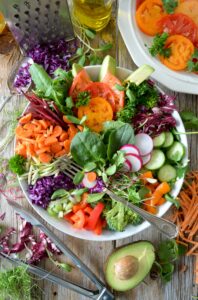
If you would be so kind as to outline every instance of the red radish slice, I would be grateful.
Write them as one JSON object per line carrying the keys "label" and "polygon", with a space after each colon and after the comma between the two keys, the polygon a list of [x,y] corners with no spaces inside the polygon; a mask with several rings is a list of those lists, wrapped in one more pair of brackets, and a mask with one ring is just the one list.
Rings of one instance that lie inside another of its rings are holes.
{"label": "red radish slice", "polygon": [[126,159],[121,170],[121,171],[125,172],[129,172],[132,171],[132,166],[129,160],[127,159]]}
{"label": "red radish slice", "polygon": [[90,188],[94,188],[97,184],[97,180],[92,181],[88,180],[88,177],[86,173],[85,173],[84,177],[82,181],[83,186],[90,189]]}
{"label": "red radish slice", "polygon": [[130,144],[127,144],[123,146],[119,149],[125,152],[127,154],[135,154],[140,156],[140,152],[138,148],[134,145]]}
{"label": "red radish slice", "polygon": [[132,166],[132,171],[135,172],[139,171],[141,169],[142,165],[142,158],[140,156],[133,154],[127,154],[126,157],[127,160],[129,160]]}
{"label": "red radish slice", "polygon": [[153,141],[151,137],[147,134],[143,133],[140,133],[135,136],[135,144],[138,148],[140,152],[141,156],[145,156],[149,154],[150,154],[153,149]]}
{"label": "red radish slice", "polygon": [[143,156],[141,157],[143,162],[143,165],[147,164],[150,160],[151,158],[151,154],[147,154],[149,155]]}

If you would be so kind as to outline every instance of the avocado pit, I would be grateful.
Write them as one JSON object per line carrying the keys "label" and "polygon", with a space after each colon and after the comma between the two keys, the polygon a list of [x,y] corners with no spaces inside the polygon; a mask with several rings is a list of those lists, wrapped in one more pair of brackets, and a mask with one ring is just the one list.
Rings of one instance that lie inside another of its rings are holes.
{"label": "avocado pit", "polygon": [[115,276],[120,280],[127,280],[133,277],[137,273],[139,266],[138,260],[135,256],[129,255],[123,257],[116,262],[115,261],[114,268]]}

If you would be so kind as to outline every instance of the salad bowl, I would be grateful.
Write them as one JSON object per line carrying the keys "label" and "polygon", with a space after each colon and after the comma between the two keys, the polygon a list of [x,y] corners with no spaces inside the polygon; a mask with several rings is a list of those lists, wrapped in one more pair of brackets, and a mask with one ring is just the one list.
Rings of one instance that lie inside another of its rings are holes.
{"label": "salad bowl", "polygon": [[135,16],[136,10],[137,0],[126,0],[124,1],[119,1],[118,25],[123,38],[127,48],[133,60],[137,66],[139,66],[146,63],[150,65],[155,69],[155,73],[151,75],[153,78],[168,88],[174,91],[184,93],[194,94],[198,94],[198,86],[197,88],[198,79],[197,74],[191,73],[186,71],[182,71],[178,72],[172,70],[163,65],[158,58],[152,57],[148,50],[148,49],[152,44],[153,38],[143,33],[139,28],[136,22]]}
{"label": "salad bowl", "polygon": [[[23,179],[19,179],[20,185],[28,201],[32,206],[37,213],[48,223],[57,229],[64,233],[74,237],[86,240],[99,241],[107,241],[116,240],[132,236],[142,231],[151,225],[146,221],[136,226],[128,225],[124,231],[120,232],[112,231],[108,230],[104,230],[101,235],[96,235],[90,231],[76,229],[68,222],[63,219],[58,219],[50,216],[47,211],[40,207],[32,204],[32,202],[28,196],[28,188],[27,181]],[[88,74],[93,81],[97,81],[101,67],[102,66],[89,66],[85,68]],[[116,75],[121,81],[127,78],[131,74],[131,70],[126,69],[118,67],[116,69]],[[178,132],[185,132],[183,124],[178,112],[176,110],[172,113],[176,121],[176,128]],[[183,182],[183,178],[181,178],[176,181],[172,190],[171,191],[171,195],[176,198],[182,186]],[[185,154],[182,161],[184,165],[187,163],[188,152],[187,149],[187,139],[185,134],[181,134],[180,138],[181,142],[184,146],[185,150]],[[166,202],[159,207],[159,211],[157,215],[161,217],[166,213],[171,206],[171,202]],[[160,94],[164,92],[159,89]]]}

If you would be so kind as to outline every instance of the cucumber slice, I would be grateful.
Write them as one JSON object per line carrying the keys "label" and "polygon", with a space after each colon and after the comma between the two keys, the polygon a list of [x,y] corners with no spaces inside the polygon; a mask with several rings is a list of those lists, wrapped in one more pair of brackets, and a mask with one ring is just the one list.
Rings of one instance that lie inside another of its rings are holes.
{"label": "cucumber slice", "polygon": [[166,154],[168,159],[175,162],[179,162],[183,157],[185,153],[184,146],[179,142],[175,141],[171,147],[169,149]]}
{"label": "cucumber slice", "polygon": [[165,132],[165,141],[163,145],[162,146],[163,148],[167,148],[171,146],[173,144],[174,140],[173,134],[170,132]]}
{"label": "cucumber slice", "polygon": [[135,83],[137,85],[141,84],[144,80],[148,79],[148,78],[155,70],[154,68],[148,65],[145,64],[143,65],[136,70],[128,77],[124,80],[124,83],[128,82]]}
{"label": "cucumber slice", "polygon": [[150,160],[145,166],[148,170],[155,170],[159,169],[163,165],[165,161],[165,157],[164,153],[160,150],[154,150],[151,155],[151,159]]}
{"label": "cucumber slice", "polygon": [[76,77],[77,75],[83,68],[82,66],[76,63],[75,62],[72,66],[72,73],[73,77]]}
{"label": "cucumber slice", "polygon": [[170,165],[168,164],[166,164],[160,168],[158,172],[158,179],[162,182],[166,181],[167,182],[168,182],[176,178],[177,174],[176,169]]}
{"label": "cucumber slice", "polygon": [[164,144],[165,140],[165,135],[166,137],[165,132],[162,132],[161,134],[157,136],[153,139],[153,143],[154,147],[160,147]]}

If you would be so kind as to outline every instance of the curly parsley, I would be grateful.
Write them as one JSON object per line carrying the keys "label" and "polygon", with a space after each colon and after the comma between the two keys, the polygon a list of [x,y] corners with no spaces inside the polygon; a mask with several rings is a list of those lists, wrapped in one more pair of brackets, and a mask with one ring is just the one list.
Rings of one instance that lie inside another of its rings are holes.
{"label": "curly parsley", "polygon": [[198,72],[198,49],[195,49],[195,51],[191,57],[187,64],[188,71],[193,72]]}
{"label": "curly parsley", "polygon": [[165,45],[167,39],[169,35],[167,35],[169,34],[165,32],[160,35],[161,34],[158,34],[154,37],[152,46],[149,49],[150,54],[153,56],[159,55],[158,54],[167,58],[170,57],[171,53],[171,48],[166,48]]}
{"label": "curly parsley", "polygon": [[77,97],[77,100],[75,105],[77,108],[81,106],[85,106],[88,105],[91,97],[90,98],[90,93],[87,91],[83,91],[85,92],[80,92]]}
{"label": "curly parsley", "polygon": [[166,13],[170,14],[174,13],[175,9],[178,5],[178,1],[176,0],[162,0],[163,4],[163,7]]}

